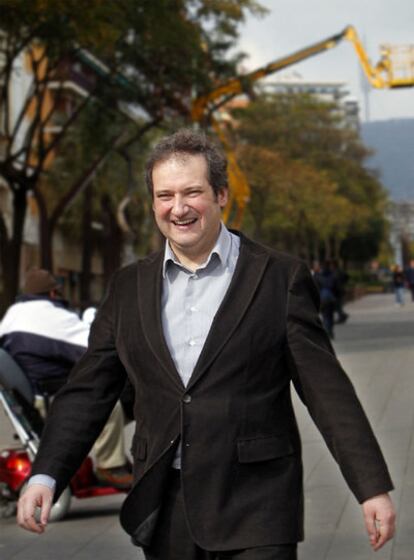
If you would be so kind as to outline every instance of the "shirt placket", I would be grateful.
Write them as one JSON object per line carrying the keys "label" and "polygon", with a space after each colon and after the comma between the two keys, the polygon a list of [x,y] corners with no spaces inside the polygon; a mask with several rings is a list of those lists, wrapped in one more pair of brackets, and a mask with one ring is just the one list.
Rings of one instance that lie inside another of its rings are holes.
{"label": "shirt placket", "polygon": [[188,276],[184,300],[185,326],[185,340],[186,350],[184,358],[185,364],[185,384],[187,384],[196,363],[200,336],[198,331],[199,327],[197,323],[197,306],[196,304],[197,282],[199,278],[197,273],[193,273]]}

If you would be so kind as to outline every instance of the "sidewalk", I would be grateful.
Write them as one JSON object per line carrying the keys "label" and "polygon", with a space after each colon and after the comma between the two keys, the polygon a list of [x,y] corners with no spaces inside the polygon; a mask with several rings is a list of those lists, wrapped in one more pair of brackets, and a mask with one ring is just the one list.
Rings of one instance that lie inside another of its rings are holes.
{"label": "sidewalk", "polygon": [[[393,542],[377,553],[371,552],[364,532],[360,507],[348,490],[337,467],[302,404],[294,397],[303,441],[305,473],[306,542],[300,545],[299,560],[414,560],[414,304],[408,301],[404,308],[395,307],[392,295],[372,295],[346,306],[350,316],[348,323],[336,327],[335,347],[342,363],[353,381],[385,454],[396,488],[393,497],[398,510],[398,533]],[[40,537],[29,534],[17,528],[13,520],[0,520],[0,560],[88,560],[95,557],[101,560],[143,560],[119,526],[116,515],[123,497],[116,497],[79,501],[74,500],[70,514],[66,520],[50,526],[46,534]],[[10,431],[0,411],[0,449],[10,443]]]}
{"label": "sidewalk", "polygon": [[335,347],[342,363],[352,380],[384,452],[396,489],[392,495],[398,510],[398,533],[393,542],[377,553],[371,552],[363,532],[360,507],[348,490],[337,468],[303,406],[295,400],[303,438],[305,467],[306,541],[301,547],[300,560],[363,560],[373,558],[380,560],[414,560],[414,554],[414,308],[414,304],[409,301],[402,308],[394,306],[394,299],[392,294],[370,296],[346,306],[351,318],[346,324],[337,326]]}

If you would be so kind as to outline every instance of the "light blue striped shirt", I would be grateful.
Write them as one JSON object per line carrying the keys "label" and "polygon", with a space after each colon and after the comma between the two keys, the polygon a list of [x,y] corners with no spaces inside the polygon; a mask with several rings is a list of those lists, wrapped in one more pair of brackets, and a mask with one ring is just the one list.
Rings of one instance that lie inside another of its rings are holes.
{"label": "light blue striped shirt", "polygon": [[166,242],[163,269],[163,284],[161,308],[163,332],[171,355],[184,386],[187,385],[203,347],[215,315],[228,288],[232,278],[239,254],[240,242],[239,237],[229,232],[226,227],[222,224],[219,236],[207,260],[194,271],[188,269],[180,263],[172,251],[168,242]]}
{"label": "light blue striped shirt", "polygon": [[[214,318],[229,286],[237,263],[240,247],[240,238],[232,233],[222,224],[218,238],[208,258],[193,271],[188,269],[181,264],[166,240],[163,268],[163,285],[162,290],[161,313],[163,331],[166,342],[175,365],[184,386],[188,384],[207,337]],[[173,465],[176,469],[180,467],[181,446],[179,446]]]}

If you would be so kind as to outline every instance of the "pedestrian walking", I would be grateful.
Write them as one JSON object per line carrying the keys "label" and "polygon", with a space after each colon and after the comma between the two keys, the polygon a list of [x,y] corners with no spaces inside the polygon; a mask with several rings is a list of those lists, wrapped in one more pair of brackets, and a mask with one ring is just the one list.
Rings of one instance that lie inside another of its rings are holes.
{"label": "pedestrian walking", "polygon": [[404,306],[404,291],[405,279],[403,271],[401,266],[395,265],[392,278],[395,297],[396,305]]}
{"label": "pedestrian walking", "polygon": [[[48,422],[32,472],[56,480],[55,496],[64,489],[119,396],[127,376],[134,387],[136,428],[132,449],[135,483],[121,510],[121,523],[148,560],[297,560],[297,542],[303,539],[303,476],[300,439],[291,399],[291,380],[310,412],[362,508],[371,546],[377,551],[394,535],[395,512],[388,493],[393,487],[383,456],[351,383],[339,363],[319,317],[319,296],[307,265],[300,260],[253,242],[239,232],[229,231],[221,221],[221,212],[228,200],[226,158],[206,136],[192,130],[182,130],[160,142],[148,160],[146,175],[157,225],[167,240],[163,250],[117,272],[93,322],[88,350],[53,404],[53,422]],[[47,485],[31,484],[19,502],[18,523],[27,530],[43,532],[54,493]],[[35,520],[36,506],[41,508],[40,521]]]}
{"label": "pedestrian walking", "polygon": [[349,316],[343,309],[345,294],[346,296],[346,286],[349,280],[349,276],[340,266],[337,260],[332,260],[332,268],[333,274],[335,281],[335,290],[334,294],[335,298],[335,312],[337,315],[337,322],[338,324],[346,322]]}
{"label": "pedestrian walking", "polygon": [[411,259],[409,265],[405,272],[405,278],[409,289],[411,294],[412,301],[414,302],[414,259]]}
{"label": "pedestrian walking", "polygon": [[334,340],[334,314],[337,302],[335,295],[338,291],[336,279],[332,267],[331,261],[325,261],[322,265],[321,270],[313,275],[320,292],[321,312],[324,326],[330,338]]}

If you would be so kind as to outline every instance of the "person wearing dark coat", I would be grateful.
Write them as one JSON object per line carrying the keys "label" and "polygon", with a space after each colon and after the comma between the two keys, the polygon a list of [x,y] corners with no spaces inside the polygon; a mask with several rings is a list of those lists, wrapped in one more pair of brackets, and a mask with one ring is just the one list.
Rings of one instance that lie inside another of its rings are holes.
{"label": "person wearing dark coat", "polygon": [[321,312],[324,326],[330,338],[334,339],[334,315],[337,304],[337,294],[339,290],[338,282],[333,270],[332,267],[331,261],[325,261],[322,266],[321,270],[315,273],[314,278],[319,289],[321,306]]}
{"label": "person wearing dark coat", "polygon": [[[89,348],[56,400],[32,471],[56,480],[55,498],[63,490],[120,394],[127,376],[134,387],[136,431],[133,441],[134,485],[122,507],[121,523],[135,544],[143,548],[146,560],[282,560],[297,559],[297,543],[303,539],[303,475],[300,438],[291,399],[291,381],[303,400],[362,509],[371,546],[379,550],[394,534],[395,513],[388,493],[393,487],[382,453],[351,383],[339,363],[319,317],[319,294],[305,262],[251,241],[239,232],[229,231],[221,221],[221,212],[228,200],[226,159],[204,134],[183,129],[161,141],[147,162],[147,182],[152,196],[155,219],[166,240],[165,249],[119,271],[114,276],[92,326]],[[45,526],[54,493],[45,485],[32,485],[19,501],[18,521],[23,528],[41,533]],[[41,505],[40,521],[34,520],[35,505]]]}
{"label": "person wearing dark coat", "polygon": [[335,280],[335,294],[334,292],[335,300],[335,312],[337,315],[337,322],[338,324],[346,322],[349,316],[343,309],[346,292],[346,286],[349,280],[349,276],[347,272],[340,267],[337,260],[332,260],[332,270]]}
{"label": "person wearing dark coat", "polygon": [[411,294],[412,301],[414,302],[414,260],[413,258],[410,262],[409,266],[406,268],[405,273],[405,278],[409,289]]}
{"label": "person wearing dark coat", "polygon": [[404,307],[404,296],[405,278],[404,273],[401,266],[396,265],[393,272],[392,280],[395,297],[396,304]]}

